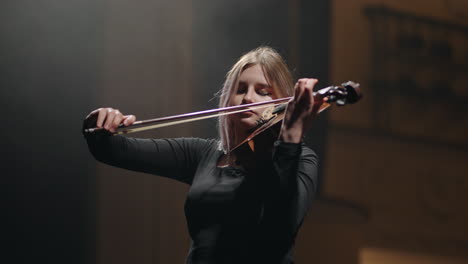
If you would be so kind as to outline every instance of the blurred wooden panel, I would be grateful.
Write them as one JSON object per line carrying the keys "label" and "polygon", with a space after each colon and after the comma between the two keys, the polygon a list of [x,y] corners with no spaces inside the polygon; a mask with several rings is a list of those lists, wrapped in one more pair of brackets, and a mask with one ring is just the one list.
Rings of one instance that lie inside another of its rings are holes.
{"label": "blurred wooden panel", "polygon": [[[449,249],[442,249],[458,253],[467,246],[468,242],[466,238],[468,217],[466,206],[468,199],[468,180],[465,175],[468,168],[468,153],[457,151],[444,147],[438,147],[367,134],[352,133],[335,129],[330,134],[329,150],[326,156],[324,193],[330,196],[356,202],[369,210],[371,219],[366,228],[369,239],[374,240],[379,236],[373,233],[381,234],[388,233],[405,240],[423,238],[428,241],[453,240],[459,247],[452,246],[453,250]],[[393,240],[390,244],[399,243]],[[382,241],[386,238],[376,239]]]}
{"label": "blurred wooden panel", "polygon": [[[295,253],[296,259],[296,263],[310,263],[333,264],[337,263],[358,264],[358,259],[360,248],[364,241],[363,225],[359,225],[342,223],[329,223],[315,220],[311,217],[307,217],[298,235]],[[313,206],[311,212],[314,213]]]}
{"label": "blurred wooden panel", "polygon": [[[379,1],[362,0],[358,1],[334,1],[336,22],[333,33],[332,78],[337,81],[352,79],[361,83],[365,95],[364,100],[351,109],[333,111],[331,117],[332,123],[376,130],[399,136],[419,137],[438,142],[467,146],[468,123],[465,117],[468,112],[468,65],[466,61],[468,54],[468,23],[461,23],[449,13],[447,6],[440,6],[434,0],[424,5],[405,3],[398,1]],[[425,9],[432,11],[424,15],[420,12]]]}
{"label": "blurred wooden panel", "polygon": [[428,255],[412,253],[401,251],[396,251],[387,249],[369,248],[363,248],[360,253],[360,264],[392,264],[396,263],[401,264],[414,264],[418,263],[431,264],[464,264],[468,263],[468,259],[432,255]]}
{"label": "blurred wooden panel", "polygon": [[[466,256],[468,251],[468,229],[465,224],[468,220],[466,205],[468,201],[468,182],[465,174],[468,169],[468,143],[466,135],[468,131],[466,99],[468,95],[466,58],[468,51],[467,22],[454,15],[445,1],[363,0],[336,0],[332,2],[333,14],[331,78],[335,83],[350,79],[362,83],[364,98],[359,104],[331,111],[331,123],[325,167],[324,194],[356,203],[368,209],[371,219],[361,227],[363,238],[361,247],[393,248],[406,252],[430,253],[435,255]],[[403,15],[382,15],[379,21],[370,18],[366,10],[369,6],[386,8]],[[382,76],[388,81],[384,87],[378,82]],[[337,235],[333,239],[340,240],[343,236]],[[336,250],[331,246],[328,251]]]}

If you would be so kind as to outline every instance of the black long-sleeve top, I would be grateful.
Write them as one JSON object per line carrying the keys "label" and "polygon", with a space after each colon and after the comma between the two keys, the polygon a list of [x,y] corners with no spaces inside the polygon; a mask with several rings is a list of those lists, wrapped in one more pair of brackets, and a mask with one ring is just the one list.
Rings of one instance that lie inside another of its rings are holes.
{"label": "black long-sleeve top", "polygon": [[271,156],[262,160],[255,171],[246,171],[232,167],[217,167],[218,160],[224,154],[217,147],[219,141],[194,138],[162,139],[141,139],[118,136],[98,135],[86,137],[89,148],[96,159],[107,164],[131,170],[168,177],[190,185],[185,204],[185,213],[192,244],[186,262],[191,264],[258,263],[293,263],[292,252],[295,238],[315,191],[317,180],[317,158],[314,152],[302,144],[293,144],[276,141]]}

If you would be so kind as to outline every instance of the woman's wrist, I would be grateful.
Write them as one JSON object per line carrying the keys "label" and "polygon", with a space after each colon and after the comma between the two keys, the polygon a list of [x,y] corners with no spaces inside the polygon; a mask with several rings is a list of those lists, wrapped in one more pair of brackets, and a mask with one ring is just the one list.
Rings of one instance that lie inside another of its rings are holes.
{"label": "woman's wrist", "polygon": [[280,140],[287,143],[298,143],[302,142],[303,134],[303,133],[302,129],[298,128],[287,128],[284,126],[283,126],[280,133],[279,140]]}

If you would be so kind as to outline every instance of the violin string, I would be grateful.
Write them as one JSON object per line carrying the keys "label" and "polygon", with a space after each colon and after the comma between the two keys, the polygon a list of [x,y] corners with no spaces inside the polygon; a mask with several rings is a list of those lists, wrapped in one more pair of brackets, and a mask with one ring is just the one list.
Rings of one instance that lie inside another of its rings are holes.
{"label": "violin string", "polygon": [[[112,134],[126,134],[141,131],[158,128],[179,124],[221,116],[240,113],[270,106],[276,106],[289,103],[294,97],[285,97],[268,101],[242,105],[225,107],[217,109],[206,110],[202,111],[159,118],[146,120],[136,121],[131,125],[126,127],[122,124],[118,126],[117,130],[118,131]],[[343,86],[330,86],[313,93],[314,98],[318,93],[323,97],[329,90]],[[84,130],[84,133],[91,133],[103,130],[103,128],[89,128]],[[320,113],[331,105],[325,101],[318,111]],[[353,83],[354,85],[348,85],[356,90],[359,85]],[[359,94],[358,99],[362,96]],[[358,94],[358,91],[354,92]],[[348,82],[347,84],[352,82]]]}
{"label": "violin string", "polygon": [[283,104],[286,104],[287,102],[272,103],[265,105],[256,106],[250,107],[246,109],[236,110],[228,112],[220,112],[213,114],[202,116],[190,118],[182,120],[177,120],[158,124],[148,125],[140,127],[129,127],[119,128],[114,134],[118,135],[121,134],[126,134],[143,131],[153,129],[165,127],[180,124],[196,121],[217,117],[221,116],[228,115],[245,112],[263,108],[268,107],[272,107]]}
{"label": "violin string", "polygon": [[268,101],[259,102],[247,104],[233,106],[229,106],[221,108],[216,109],[204,110],[196,112],[189,113],[177,115],[158,118],[146,120],[137,121],[132,125],[141,125],[150,123],[166,121],[170,121],[176,119],[182,119],[215,113],[224,112],[231,113],[231,111],[235,111],[239,109],[249,109],[253,107],[260,106],[267,107],[274,104],[283,103],[292,99],[292,97],[284,97],[286,98],[281,98]]}
{"label": "violin string", "polygon": [[[244,109],[244,111],[250,111],[254,107],[261,106],[255,109],[277,105],[281,104],[285,104],[289,102],[293,97],[286,97],[268,101],[260,102],[242,105],[224,107],[222,108],[207,110],[189,113],[170,116],[138,121],[127,127],[122,124],[118,126],[118,130],[123,129],[130,130],[130,128],[143,126],[144,125],[157,124],[161,122],[168,122],[177,124],[181,122],[173,122],[170,120],[183,120],[188,118],[223,112],[227,115],[233,113],[239,113],[237,112],[233,112],[239,109]],[[84,130],[84,133],[92,133],[104,130],[103,128],[89,128]],[[213,115],[207,118],[219,116],[217,115]],[[156,127],[164,127],[157,125]]]}

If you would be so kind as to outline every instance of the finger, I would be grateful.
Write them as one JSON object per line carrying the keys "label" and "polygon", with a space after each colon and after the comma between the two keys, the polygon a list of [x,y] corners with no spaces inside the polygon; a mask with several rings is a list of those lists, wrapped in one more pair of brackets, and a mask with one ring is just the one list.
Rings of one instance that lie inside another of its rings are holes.
{"label": "finger", "polygon": [[304,99],[304,104],[307,104],[309,109],[314,103],[314,94],[313,90],[318,81],[318,80],[313,78],[309,78],[304,81],[304,91],[302,95],[303,101]]}
{"label": "finger", "polygon": [[87,115],[85,119],[87,119],[94,115],[95,115],[102,109],[100,108],[95,110],[94,110]]}
{"label": "finger", "polygon": [[116,113],[115,113],[114,109],[108,109],[107,116],[106,120],[105,121],[104,127],[106,130],[110,130],[112,127],[113,121],[115,117]]}
{"label": "finger", "polygon": [[308,87],[309,89],[309,87],[313,89],[316,84],[318,81],[318,79],[312,78],[308,79],[307,78],[306,85],[305,83],[306,87]]}
{"label": "finger", "polygon": [[307,106],[307,110],[312,110],[315,104],[315,101],[313,89],[313,85],[309,87],[308,87],[304,93],[304,99],[306,102]]}
{"label": "finger", "polygon": [[304,91],[305,86],[308,80],[303,78],[298,80],[298,85],[296,90],[296,94],[295,97],[296,101],[299,101],[301,98]]}
{"label": "finger", "polygon": [[137,118],[133,115],[126,115],[128,116],[124,116],[124,119],[123,124],[126,126],[128,126],[134,123],[136,119]]}
{"label": "finger", "polygon": [[319,80],[315,79],[309,78],[311,79],[306,79],[305,83],[304,84],[304,91],[308,90],[307,91],[307,95],[306,95],[308,100],[310,101],[312,99],[313,101],[313,90],[315,85],[318,81]]}
{"label": "finger", "polygon": [[293,101],[298,101],[296,100],[300,97],[301,91],[300,87],[301,85],[301,79],[300,79],[298,80],[297,81],[295,86],[294,84],[294,96]]}
{"label": "finger", "polygon": [[300,80],[298,80],[295,85],[294,88],[294,100],[299,97],[300,92],[299,89],[299,84],[300,86],[299,81]]}
{"label": "finger", "polygon": [[101,108],[97,110],[99,111],[98,116],[96,123],[96,125],[98,128],[102,128],[104,122],[107,116],[108,110],[108,108]]}
{"label": "finger", "polygon": [[110,131],[115,132],[116,128],[119,126],[122,121],[124,117],[119,110],[114,110],[115,116],[111,125]]}
{"label": "finger", "polygon": [[300,91],[298,100],[302,103],[309,101],[310,97],[308,93],[312,91],[314,83],[310,81],[313,79],[309,79],[305,78],[303,79],[301,79],[300,86]]}
{"label": "finger", "polygon": [[296,102],[295,106],[295,110],[299,115],[299,113],[303,113],[304,111],[308,111],[310,107],[309,98],[307,95],[307,89],[304,89],[304,90],[300,97]]}
{"label": "finger", "polygon": [[316,114],[318,113],[321,107],[324,103],[328,102],[329,98],[327,97],[318,97],[316,101],[315,103],[314,101],[314,104],[313,113]]}

